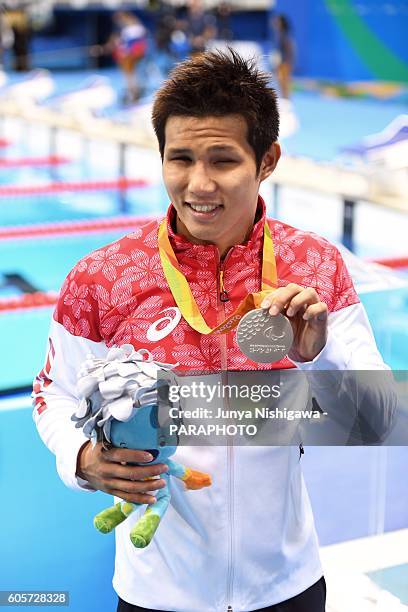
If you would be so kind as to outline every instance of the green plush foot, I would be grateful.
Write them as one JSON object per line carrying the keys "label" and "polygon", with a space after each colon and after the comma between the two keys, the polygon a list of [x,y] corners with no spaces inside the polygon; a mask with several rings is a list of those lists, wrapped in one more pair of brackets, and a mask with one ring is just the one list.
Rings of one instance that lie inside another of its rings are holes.
{"label": "green plush foot", "polygon": [[143,516],[139,519],[130,534],[130,538],[134,546],[138,548],[145,548],[151,541],[160,521],[160,516],[154,513],[149,509],[147,509]]}
{"label": "green plush foot", "polygon": [[143,548],[147,546],[149,542],[146,541],[144,537],[138,534],[134,534],[132,533],[130,537],[131,540],[133,544],[136,548]]}
{"label": "green plush foot", "polygon": [[94,519],[94,527],[99,531],[104,534],[110,533],[115,527],[116,526],[112,521],[106,520],[98,516],[97,515]]}
{"label": "green plush foot", "polygon": [[118,503],[111,507],[99,513],[94,519],[94,525],[100,532],[105,534],[111,532],[114,528],[125,520],[130,513],[130,512],[123,513],[122,509],[122,505],[119,501]]}

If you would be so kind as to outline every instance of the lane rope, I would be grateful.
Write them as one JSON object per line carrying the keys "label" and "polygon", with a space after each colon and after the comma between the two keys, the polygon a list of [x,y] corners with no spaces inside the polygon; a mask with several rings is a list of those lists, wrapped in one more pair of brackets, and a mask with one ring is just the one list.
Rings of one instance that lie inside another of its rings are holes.
{"label": "lane rope", "polygon": [[74,192],[81,191],[127,190],[133,188],[147,187],[149,183],[143,179],[133,179],[121,177],[119,179],[82,181],[56,182],[45,184],[23,186],[11,185],[4,185],[0,186],[0,198],[23,196],[52,194],[70,191]]}
{"label": "lane rope", "polygon": [[48,155],[50,156],[38,157],[7,158],[0,158],[0,169],[7,168],[34,167],[53,166],[65,164],[70,163],[71,160],[68,158],[56,155]]}
{"label": "lane rope", "polygon": [[408,256],[404,257],[397,257],[377,258],[371,261],[375,263],[379,264],[395,269],[404,268],[408,268]]}
{"label": "lane rope", "polygon": [[59,292],[50,291],[48,292],[39,292],[29,293],[10,298],[0,299],[0,312],[33,309],[31,308],[47,307],[55,305],[58,299]]}
{"label": "lane rope", "polygon": [[0,227],[0,240],[13,239],[29,239],[39,237],[44,238],[69,234],[76,234],[105,231],[120,229],[131,229],[145,224],[152,220],[153,217],[120,216],[115,217],[73,221],[68,221],[40,224],[18,226]]}

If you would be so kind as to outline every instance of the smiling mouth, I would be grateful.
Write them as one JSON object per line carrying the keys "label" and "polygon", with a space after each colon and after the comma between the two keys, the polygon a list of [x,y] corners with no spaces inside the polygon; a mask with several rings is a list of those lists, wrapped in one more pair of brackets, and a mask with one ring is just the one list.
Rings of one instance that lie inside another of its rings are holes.
{"label": "smiling mouth", "polygon": [[211,213],[222,207],[221,205],[217,204],[197,204],[188,202],[184,203],[191,208],[194,212],[203,213]]}

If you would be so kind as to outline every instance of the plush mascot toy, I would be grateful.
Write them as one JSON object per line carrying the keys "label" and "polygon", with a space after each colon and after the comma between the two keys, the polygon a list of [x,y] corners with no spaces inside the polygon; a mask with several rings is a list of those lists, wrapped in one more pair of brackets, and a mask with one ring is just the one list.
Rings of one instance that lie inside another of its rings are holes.
{"label": "plush mascot toy", "polygon": [[[85,435],[95,444],[99,440],[106,446],[110,446],[142,450],[147,450],[155,457],[151,463],[165,463],[169,468],[168,472],[159,476],[166,481],[166,486],[156,492],[156,502],[148,506],[144,513],[135,524],[130,533],[130,538],[135,547],[144,548],[149,544],[170,502],[169,481],[170,476],[174,476],[183,481],[187,489],[199,489],[211,485],[210,475],[186,467],[170,459],[176,450],[177,439],[169,439],[165,425],[169,424],[168,417],[160,424],[158,395],[161,383],[165,386],[172,374],[172,365],[155,362],[149,352],[143,349],[135,351],[132,345],[123,345],[122,347],[110,349],[104,360],[89,355],[79,371],[77,388],[80,399],[79,406],[72,418],[77,428],[82,427]],[[103,533],[108,533],[125,520],[140,504],[121,501],[99,513],[94,520],[95,527]],[[158,372],[164,372],[167,382],[158,380]]]}

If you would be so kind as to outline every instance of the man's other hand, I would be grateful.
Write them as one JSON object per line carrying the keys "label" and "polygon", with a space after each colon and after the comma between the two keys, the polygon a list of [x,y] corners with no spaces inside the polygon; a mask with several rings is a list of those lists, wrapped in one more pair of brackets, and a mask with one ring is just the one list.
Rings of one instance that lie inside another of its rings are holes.
{"label": "man's other hand", "polygon": [[290,359],[300,362],[311,361],[319,354],[326,344],[328,329],[328,312],[327,305],[321,300],[314,288],[305,288],[293,283],[286,286],[277,289],[264,298],[261,307],[267,309],[272,316],[282,313],[288,317],[292,326],[294,337],[291,349],[288,355]]}
{"label": "man's other hand", "polygon": [[151,504],[155,502],[154,491],[163,488],[166,484],[164,480],[159,478],[151,479],[168,471],[168,466],[162,463],[146,465],[128,465],[134,463],[147,464],[154,459],[150,454],[144,451],[118,448],[104,449],[100,442],[93,447],[91,442],[87,442],[80,450],[78,454],[76,475],[87,481],[92,488],[114,495],[126,501],[141,504]]}

